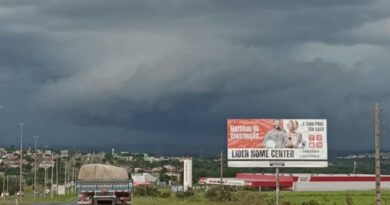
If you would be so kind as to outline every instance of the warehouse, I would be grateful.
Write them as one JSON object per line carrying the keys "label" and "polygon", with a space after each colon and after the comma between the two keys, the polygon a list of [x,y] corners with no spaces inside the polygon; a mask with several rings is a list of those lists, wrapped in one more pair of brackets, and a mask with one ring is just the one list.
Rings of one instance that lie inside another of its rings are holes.
{"label": "warehouse", "polygon": [[[361,190],[371,190],[375,189],[375,175],[361,174],[352,175],[344,174],[280,174],[280,189],[288,191],[338,191]],[[244,173],[237,173],[235,178],[223,178],[223,184],[229,186],[243,186],[256,187],[260,189],[266,189],[275,188],[276,184],[276,178],[274,174]],[[221,178],[200,178],[199,184],[204,185],[214,185],[221,184]],[[381,180],[381,189],[390,189],[390,175],[382,175]]]}

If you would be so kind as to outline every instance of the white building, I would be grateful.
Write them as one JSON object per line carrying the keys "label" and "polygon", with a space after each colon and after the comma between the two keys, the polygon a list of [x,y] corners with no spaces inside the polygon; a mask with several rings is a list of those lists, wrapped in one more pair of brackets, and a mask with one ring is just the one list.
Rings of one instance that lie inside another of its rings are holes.
{"label": "white building", "polygon": [[67,150],[61,150],[60,152],[60,156],[61,158],[65,158],[69,157],[69,151]]}
{"label": "white building", "polygon": [[140,185],[151,185],[157,183],[158,179],[159,178],[155,177],[149,173],[132,173],[132,177],[133,183],[135,186]]}

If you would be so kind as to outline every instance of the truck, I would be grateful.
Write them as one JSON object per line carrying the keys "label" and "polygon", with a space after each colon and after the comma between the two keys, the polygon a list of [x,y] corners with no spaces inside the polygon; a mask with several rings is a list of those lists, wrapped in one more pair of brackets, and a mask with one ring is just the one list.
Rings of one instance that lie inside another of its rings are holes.
{"label": "truck", "polygon": [[86,164],[88,165],[83,165],[80,169],[77,182],[76,183],[76,189],[78,196],[77,204],[92,205],[96,205],[100,203],[108,203],[112,205],[119,205],[130,204],[131,200],[133,186],[132,182],[129,178],[126,169],[119,167],[109,165],[97,164]]}

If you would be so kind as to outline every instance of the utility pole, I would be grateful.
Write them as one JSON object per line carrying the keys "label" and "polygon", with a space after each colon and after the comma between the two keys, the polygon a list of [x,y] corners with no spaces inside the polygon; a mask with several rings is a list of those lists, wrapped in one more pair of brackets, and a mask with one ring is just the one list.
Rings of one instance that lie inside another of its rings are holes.
{"label": "utility pole", "polygon": [[22,144],[23,138],[23,129],[24,123],[18,123],[20,127],[20,160],[19,158],[20,162],[19,164],[20,168],[19,183],[19,196],[21,199],[22,195],[22,168],[23,152],[23,146],[22,148],[23,142]]}
{"label": "utility pole", "polygon": [[58,167],[58,163],[59,165],[57,158],[56,161],[56,197],[58,197],[58,176],[59,178],[58,169],[59,171]]}
{"label": "utility pole", "polygon": [[65,190],[65,194],[67,194],[67,181],[66,183],[67,175],[67,164],[65,160],[64,161],[64,182]]}
{"label": "utility pole", "polygon": [[53,174],[54,170],[54,162],[53,157],[53,153],[52,151],[51,158],[51,185],[50,187],[51,199],[53,199],[53,181],[54,181],[53,179],[54,175],[53,177],[54,173]]}
{"label": "utility pole", "polygon": [[44,187],[43,185],[44,188],[44,192],[43,190],[44,196],[45,199],[46,197],[46,191],[47,177],[47,168],[48,168],[45,164],[44,171]]}
{"label": "utility pole", "polygon": [[380,155],[380,137],[381,133],[380,128],[380,111],[378,103],[376,103],[375,106],[374,110],[375,116],[375,134],[374,132],[375,138],[375,163],[376,185],[376,205],[381,205],[381,195],[380,180],[381,175],[380,166],[381,162]]}
{"label": "utility pole", "polygon": [[221,157],[220,162],[221,160],[220,169],[220,177],[221,183],[220,181],[222,187],[223,185],[223,151],[221,151]]}
{"label": "utility pole", "polygon": [[37,175],[36,177],[37,173],[37,141],[39,137],[40,136],[33,136],[34,140],[35,153],[34,162],[34,186],[33,190],[34,200],[36,199],[36,179]]}
{"label": "utility pole", "polygon": [[3,197],[3,201],[5,201],[5,193],[4,195],[5,191],[5,181],[6,175],[5,177],[5,172],[1,173],[1,174],[3,177],[3,184],[2,191]]}
{"label": "utility pole", "polygon": [[7,184],[6,189],[7,191],[5,192],[9,193],[9,188],[8,190],[9,184],[9,177],[7,175],[6,180],[7,178],[7,182],[6,186]]}
{"label": "utility pole", "polygon": [[68,164],[68,168],[66,169],[68,169],[67,180],[67,184],[69,184],[70,180],[71,168],[71,164]]}
{"label": "utility pole", "polygon": [[72,193],[76,192],[75,191],[75,169],[73,166],[72,175]]}

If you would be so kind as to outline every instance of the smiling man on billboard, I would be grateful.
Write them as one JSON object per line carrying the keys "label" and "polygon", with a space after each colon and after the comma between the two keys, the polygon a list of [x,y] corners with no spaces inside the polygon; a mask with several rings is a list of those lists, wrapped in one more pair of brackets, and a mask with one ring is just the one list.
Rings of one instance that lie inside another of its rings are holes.
{"label": "smiling man on billboard", "polygon": [[267,148],[284,148],[285,142],[288,136],[286,131],[281,127],[281,120],[279,119],[275,119],[273,122],[273,129],[269,130],[266,135],[264,140],[266,149]]}

